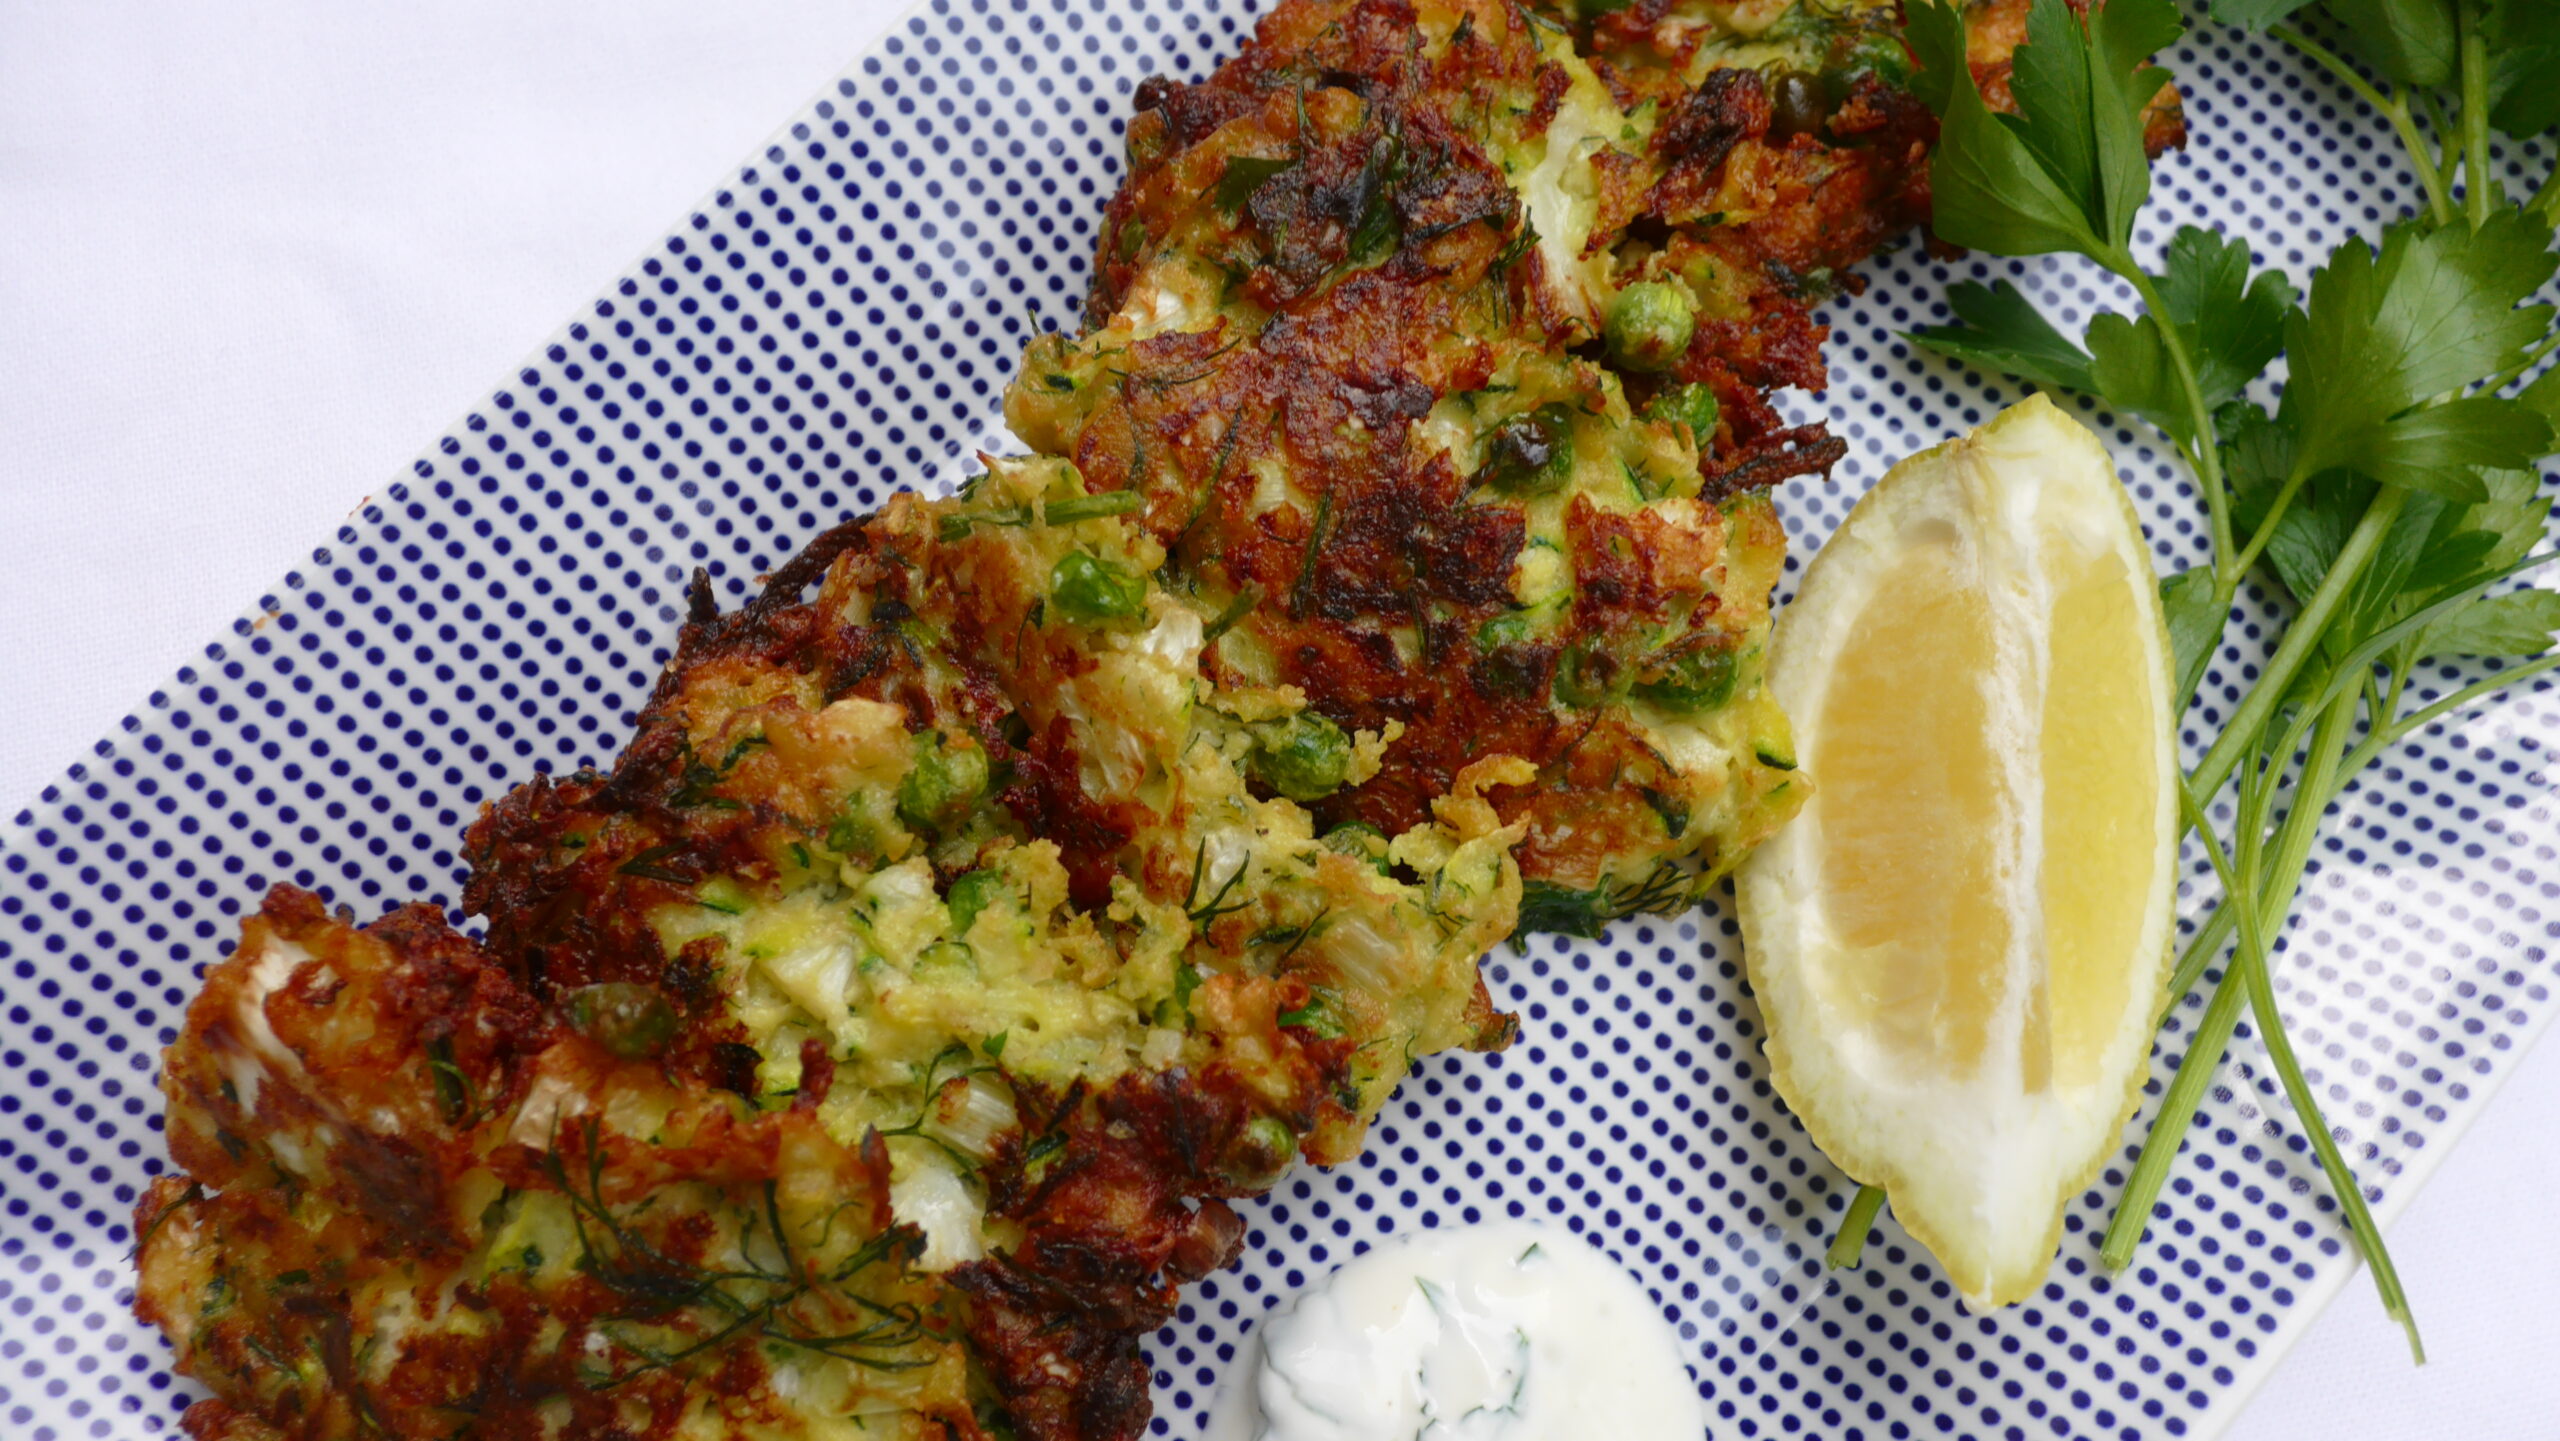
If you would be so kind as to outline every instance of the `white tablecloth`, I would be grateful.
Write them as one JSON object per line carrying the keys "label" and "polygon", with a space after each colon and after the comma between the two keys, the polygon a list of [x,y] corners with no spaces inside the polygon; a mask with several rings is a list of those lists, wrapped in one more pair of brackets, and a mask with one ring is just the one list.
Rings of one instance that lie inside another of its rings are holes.
{"label": "white tablecloth", "polygon": [[[0,807],[30,796],[308,550],[859,51],[904,8],[887,0],[618,0],[613,5],[451,0],[427,7],[270,0],[184,6],[119,0],[18,0],[0,8],[0,544]],[[2550,1216],[2560,1165],[2560,1046],[2530,1058],[2392,1236],[2436,1361],[2414,1372],[2360,1277],[2227,1434],[2237,1441],[2560,1437],[2549,1350],[2560,1313],[2560,1228]]]}

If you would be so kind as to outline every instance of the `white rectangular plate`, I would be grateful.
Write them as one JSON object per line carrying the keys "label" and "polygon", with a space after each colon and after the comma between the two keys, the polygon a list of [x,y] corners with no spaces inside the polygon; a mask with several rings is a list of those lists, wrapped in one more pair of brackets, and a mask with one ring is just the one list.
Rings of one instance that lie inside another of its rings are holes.
{"label": "white rectangular plate", "polygon": [[[1030,327],[1072,324],[1135,84],[1153,73],[1196,78],[1249,34],[1252,7],[1226,0],[934,3],[904,22],[243,619],[15,820],[0,856],[0,1434],[38,1441],[165,1435],[193,1393],[129,1310],[130,1206],[164,1161],[154,1069],[198,978],[269,884],[293,881],[371,918],[403,900],[457,895],[459,834],[480,804],[531,775],[609,761],[667,652],[695,565],[733,605],[809,536],[899,487],[948,485],[986,435]],[[1727,909],[1494,957],[1495,1002],[1524,1012],[1524,1037],[1507,1054],[1430,1059],[1391,1105],[1357,1165],[1294,1177],[1256,1206],[1239,1267],[1206,1281],[1153,1345],[1159,1435],[1192,1436],[1236,1342],[1271,1304],[1383,1234],[1505,1213],[1574,1227],[1636,1273],[1685,1340],[1720,1436],[2210,1436],[2357,1265],[2315,1164],[2248,1036],[2193,1129],[2138,1266],[2104,1278],[2094,1251],[2122,1166],[2071,1208],[2060,1260],[2039,1296],[1993,1317],[1968,1316],[1921,1252],[1888,1223],[1859,1271],[1828,1279],[1819,1261],[1849,1192],[1771,1095]],[[2541,684],[2486,713],[2430,728],[2350,793],[2318,853],[2278,982],[2296,1039],[2383,1217],[2394,1213],[2551,1017],[2555,823],[2547,764],[2560,716]],[[2148,247],[2182,222],[2266,238],[2294,277],[2374,214],[2337,208],[2392,145],[2378,120],[2292,57],[2219,27],[2172,54],[2196,142],[2163,165]],[[1904,346],[1896,332],[1940,317],[1948,278],[2009,275],[2066,320],[2130,299],[2076,264],[1935,263],[1909,245],[1865,268],[1867,292],[1830,306],[1832,391],[1795,404],[1852,443],[1834,482],[1789,482],[1780,501],[1802,558],[1889,461],[1981,420],[2023,392]],[[2148,434],[2073,400],[2115,448],[2166,567],[2203,555],[2196,503]],[[2261,626],[2239,625],[2204,690],[2204,719],[2235,696]],[[2154,1093],[2201,1001],[2190,998],[2157,1057]],[[2469,677],[2448,667],[2422,678],[2439,692]]]}

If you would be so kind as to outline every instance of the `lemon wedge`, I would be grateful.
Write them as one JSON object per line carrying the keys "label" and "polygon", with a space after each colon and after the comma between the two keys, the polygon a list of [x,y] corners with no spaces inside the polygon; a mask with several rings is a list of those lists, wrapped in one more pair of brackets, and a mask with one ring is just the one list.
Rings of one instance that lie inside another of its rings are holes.
{"label": "lemon wedge", "polygon": [[1852,1178],[1886,1188],[1897,1219],[1938,1257],[1958,1291],[1979,1310],[2031,1294],[2057,1250],[2064,1204],[2092,1181],[2132,1111],[2144,1073],[2168,963],[2177,834],[2168,644],[2141,525],[2100,442],[2041,396],[2009,409],[1975,432],[1900,463],[1864,497],[1814,561],[1773,639],[1767,685],[1794,722],[1799,761],[1815,784],[1805,811],[1738,873],[1747,967],[1768,1024],[1774,1082],[1821,1149]]}

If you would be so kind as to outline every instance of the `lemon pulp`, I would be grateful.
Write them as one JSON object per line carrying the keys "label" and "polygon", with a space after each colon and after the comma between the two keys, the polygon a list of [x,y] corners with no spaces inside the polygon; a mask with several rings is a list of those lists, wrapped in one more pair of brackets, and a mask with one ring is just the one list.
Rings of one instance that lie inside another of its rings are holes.
{"label": "lemon pulp", "polygon": [[[2159,774],[2168,736],[2151,723],[2143,679],[2155,659],[2139,642],[2146,619],[2136,615],[2120,558],[2110,555],[2092,559],[2087,570],[2057,598],[2042,715],[2043,853],[2040,877],[2049,995],[2052,1065],[2061,1084],[2082,1087],[2095,1081],[2095,1062],[2124,1018],[2141,967],[2127,962],[2140,956],[2158,851]],[[2144,991],[2144,1014],[2155,1014]]]}
{"label": "lemon pulp", "polygon": [[2000,862],[1996,820],[2011,801],[1993,749],[1987,697],[1977,678],[1991,673],[1995,642],[1988,608],[1969,580],[1957,538],[1948,531],[1917,543],[1894,562],[1877,589],[1891,600],[1860,615],[1815,727],[1816,748],[1799,743],[1799,761],[1818,780],[1814,801],[1827,834],[1819,877],[1843,955],[1829,976],[1835,1005],[1884,1042],[1895,1063],[1915,1073],[1969,1074],[1980,1064],[2010,926],[2008,912],[1993,900]]}

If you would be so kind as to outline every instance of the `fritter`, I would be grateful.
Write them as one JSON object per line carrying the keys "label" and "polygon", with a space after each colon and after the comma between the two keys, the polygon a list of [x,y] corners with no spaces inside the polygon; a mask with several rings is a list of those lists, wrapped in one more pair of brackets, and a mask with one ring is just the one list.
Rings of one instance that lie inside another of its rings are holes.
{"label": "fritter", "polygon": [[1516,923],[1516,838],[1472,792],[1521,766],[1487,759],[1422,823],[1390,839],[1358,826],[1319,838],[1297,800],[1367,775],[1394,734],[1342,733],[1290,692],[1201,681],[1202,615],[1151,580],[1162,552],[1060,461],[1003,461],[958,500],[906,497],[821,539],[735,615],[701,606],[615,770],[519,787],[472,828],[466,904],[489,922],[485,945],[455,937],[423,907],[359,932],[282,891],[208,980],[166,1065],[172,1149],[181,1166],[142,1206],[141,1306],[217,1396],[190,1414],[198,1434],[253,1436],[985,1436],[1129,1437],[1148,1413],[1140,1338],[1170,1317],[1175,1286],[1231,1259],[1241,1226],[1220,1199],[1267,1188],[1299,1154],[1323,1164],[1356,1155],[1365,1126],[1418,1055],[1509,1040],[1475,965]]}
{"label": "fritter", "polygon": [[[1801,803],[1785,722],[1760,689],[1758,669],[1785,539],[1764,487],[1779,476],[1827,465],[1838,448],[1776,421],[1759,388],[1808,378],[1774,359],[1803,306],[1759,300],[1755,279],[1690,248],[1659,202],[1732,154],[1741,134],[1692,135],[1651,102],[1625,107],[1556,23],[1507,3],[1284,3],[1245,54],[1197,86],[1145,86],[1128,137],[1132,174],[1109,205],[1086,332],[1036,342],[1006,403],[1009,423],[1032,448],[1070,458],[1095,488],[1143,495],[1142,522],[1167,551],[1167,583],[1238,619],[1208,653],[1208,673],[1225,684],[1298,686],[1317,712],[1348,728],[1407,727],[1373,778],[1313,804],[1320,817],[1396,830],[1415,822],[1479,756],[1520,756],[1535,774],[1491,794],[1504,819],[1523,824],[1531,925],[1586,929],[1619,910],[1683,905]],[[1717,338],[1741,335],[1766,343],[1751,355]]]}

